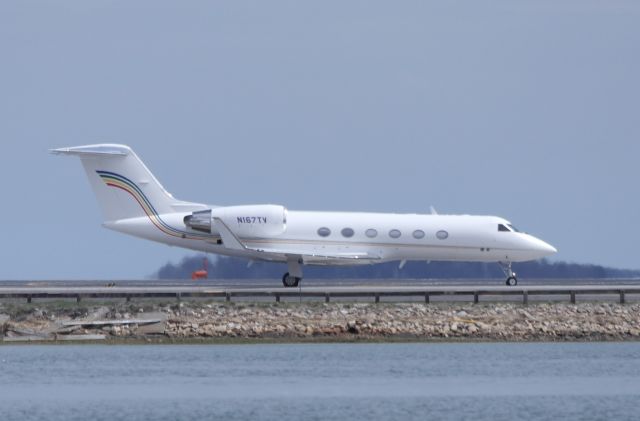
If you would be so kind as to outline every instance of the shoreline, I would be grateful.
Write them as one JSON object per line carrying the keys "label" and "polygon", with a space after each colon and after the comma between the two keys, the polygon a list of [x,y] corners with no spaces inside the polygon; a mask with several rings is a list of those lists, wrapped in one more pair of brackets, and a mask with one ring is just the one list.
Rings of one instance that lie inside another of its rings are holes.
{"label": "shoreline", "polygon": [[33,304],[19,303],[0,303],[0,331],[4,344],[52,344],[75,343],[128,344],[186,344],[323,343],[398,343],[595,342],[640,341],[640,303],[622,304],[603,302],[514,304],[510,303],[442,303],[434,304],[412,303],[282,303],[278,304],[230,303],[191,301],[174,302],[129,303],[125,302],[89,303],[50,302]]}
{"label": "shoreline", "polygon": [[173,345],[188,346],[211,345],[227,346],[244,345],[315,345],[338,344],[471,344],[529,344],[533,343],[556,344],[574,343],[578,344],[599,343],[633,343],[640,342],[640,338],[633,337],[617,338],[610,337],[570,339],[546,339],[542,338],[528,339],[511,339],[507,340],[476,338],[442,338],[402,337],[398,336],[392,337],[334,337],[302,338],[290,336],[292,337],[264,338],[226,338],[222,337],[216,338],[205,337],[193,338],[163,338],[143,337],[109,338],[102,340],[58,340],[52,339],[6,342],[0,341],[0,347],[8,346],[50,345],[55,346],[78,345],[97,345],[110,346],[129,345],[134,346],[157,345]]}

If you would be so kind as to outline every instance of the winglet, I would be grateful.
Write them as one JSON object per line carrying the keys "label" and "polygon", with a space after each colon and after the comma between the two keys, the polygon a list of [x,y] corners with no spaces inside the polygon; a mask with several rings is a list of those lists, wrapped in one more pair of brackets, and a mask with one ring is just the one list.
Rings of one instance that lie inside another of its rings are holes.
{"label": "winglet", "polygon": [[227,226],[219,217],[213,217],[214,225],[219,232],[222,238],[223,243],[226,248],[237,250],[246,250],[246,247],[239,239]]}

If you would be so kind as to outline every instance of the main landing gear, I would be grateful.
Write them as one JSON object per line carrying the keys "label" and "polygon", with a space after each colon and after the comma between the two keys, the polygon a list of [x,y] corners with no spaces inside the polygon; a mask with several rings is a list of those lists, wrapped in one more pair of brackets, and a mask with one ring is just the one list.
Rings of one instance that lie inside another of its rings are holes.
{"label": "main landing gear", "polygon": [[512,266],[511,262],[499,262],[501,268],[507,277],[506,282],[505,282],[507,286],[516,286],[518,282],[517,279],[515,272],[512,271]]}
{"label": "main landing gear", "polygon": [[287,263],[289,271],[284,274],[282,278],[283,285],[287,288],[294,287],[298,287],[303,278],[302,270],[301,266],[303,262],[301,258],[294,257],[287,260]]}
{"label": "main landing gear", "polygon": [[302,279],[301,277],[297,277],[293,276],[288,272],[287,272],[283,275],[282,280],[284,287],[297,287]]}

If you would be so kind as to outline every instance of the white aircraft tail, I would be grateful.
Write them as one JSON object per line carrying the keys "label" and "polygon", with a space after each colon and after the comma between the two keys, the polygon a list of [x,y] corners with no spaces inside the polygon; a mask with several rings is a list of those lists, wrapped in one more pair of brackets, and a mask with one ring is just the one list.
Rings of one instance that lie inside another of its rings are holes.
{"label": "white aircraft tail", "polygon": [[173,212],[179,207],[186,211],[188,207],[201,207],[196,204],[192,204],[176,200],[163,187],[129,146],[124,145],[108,144],[101,144],[57,149],[50,151],[55,154],[74,155],[80,158],[104,216],[105,223],[119,220],[146,216],[150,217]]}

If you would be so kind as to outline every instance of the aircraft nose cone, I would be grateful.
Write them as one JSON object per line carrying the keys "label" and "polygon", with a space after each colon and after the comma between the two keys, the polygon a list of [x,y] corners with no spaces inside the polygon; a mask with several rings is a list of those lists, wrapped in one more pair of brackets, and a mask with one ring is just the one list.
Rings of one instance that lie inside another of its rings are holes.
{"label": "aircraft nose cone", "polygon": [[543,251],[549,255],[557,253],[557,249],[553,246],[545,242],[543,242],[544,246],[543,247]]}
{"label": "aircraft nose cone", "polygon": [[541,254],[541,256],[546,256],[554,254],[557,252],[557,249],[544,241],[534,237],[532,239],[534,244],[533,245],[535,250]]}

